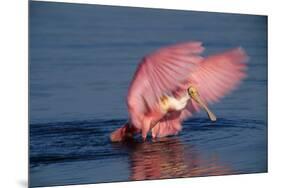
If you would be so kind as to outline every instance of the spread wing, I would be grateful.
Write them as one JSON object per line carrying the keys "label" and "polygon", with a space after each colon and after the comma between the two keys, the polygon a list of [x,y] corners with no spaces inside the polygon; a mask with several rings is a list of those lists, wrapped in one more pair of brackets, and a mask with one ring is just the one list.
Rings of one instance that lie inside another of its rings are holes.
{"label": "spread wing", "polygon": [[[216,102],[224,96],[229,93],[238,86],[242,79],[246,78],[246,62],[248,61],[248,57],[242,48],[237,48],[231,50],[208,57],[201,62],[200,62],[198,68],[192,72],[189,79],[197,88],[200,96],[206,103],[212,103]],[[190,116],[191,116],[192,112],[200,110],[198,106],[195,101],[190,101],[186,109],[182,111],[181,115],[181,119],[183,120]]]}
{"label": "spread wing", "polygon": [[130,86],[127,98],[128,108],[130,115],[131,120],[136,127],[141,127],[141,120],[144,114],[151,112],[159,111],[159,98],[165,94],[170,94],[180,88],[184,87],[189,78],[191,73],[195,70],[198,65],[198,63],[202,61],[202,57],[199,55],[204,49],[199,42],[187,42],[166,47],[156,51],[153,53],[144,57],[140,63],[135,74]]}

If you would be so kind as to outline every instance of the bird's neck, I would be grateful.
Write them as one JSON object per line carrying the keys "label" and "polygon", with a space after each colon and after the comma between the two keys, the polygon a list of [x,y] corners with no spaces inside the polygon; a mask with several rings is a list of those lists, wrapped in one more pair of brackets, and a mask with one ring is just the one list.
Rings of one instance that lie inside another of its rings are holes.
{"label": "bird's neck", "polygon": [[172,110],[181,110],[185,108],[187,103],[190,98],[190,97],[187,93],[185,94],[179,98],[171,97],[169,97],[169,109]]}

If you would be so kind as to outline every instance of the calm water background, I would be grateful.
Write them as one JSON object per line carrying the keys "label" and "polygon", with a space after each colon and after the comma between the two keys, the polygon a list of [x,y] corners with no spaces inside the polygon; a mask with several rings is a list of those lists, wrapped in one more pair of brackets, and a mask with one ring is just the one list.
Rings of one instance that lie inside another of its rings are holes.
{"label": "calm water background", "polygon": [[[87,5],[56,3],[30,2],[30,58],[29,77],[30,91],[29,95],[30,131],[30,186],[42,186],[151,179],[263,172],[267,172],[267,17],[261,16],[194,12]],[[206,48],[204,55],[219,52],[232,47],[242,46],[251,58],[248,64],[248,77],[237,90],[226,97],[221,102],[211,106],[218,118],[217,122],[211,124],[203,112],[184,122],[183,130],[178,136],[161,139],[156,142],[149,141],[143,144],[139,139],[133,142],[111,144],[107,135],[126,121],[128,115],[125,102],[128,86],[138,63],[142,56],[162,46],[177,42],[190,40],[201,40]]]}

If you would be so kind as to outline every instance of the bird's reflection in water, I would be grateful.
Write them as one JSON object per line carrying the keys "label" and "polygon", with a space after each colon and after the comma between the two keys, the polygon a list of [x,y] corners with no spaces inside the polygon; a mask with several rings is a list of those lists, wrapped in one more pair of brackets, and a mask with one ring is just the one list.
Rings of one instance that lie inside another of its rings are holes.
{"label": "bird's reflection in water", "polygon": [[226,166],[221,164],[216,157],[212,157],[209,159],[203,159],[199,154],[193,147],[186,144],[183,145],[178,138],[173,138],[169,137],[167,138],[163,138],[154,142],[148,142],[140,143],[132,142],[128,145],[132,152],[130,156],[130,172],[131,170],[130,179],[133,180],[158,179],[166,178],[189,177],[201,176],[216,175],[222,175],[229,174],[232,172],[230,168]]}

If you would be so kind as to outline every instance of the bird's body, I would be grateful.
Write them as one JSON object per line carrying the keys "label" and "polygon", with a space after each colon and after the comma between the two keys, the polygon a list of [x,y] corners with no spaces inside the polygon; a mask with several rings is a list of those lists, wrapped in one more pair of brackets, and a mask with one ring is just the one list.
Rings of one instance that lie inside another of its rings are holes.
{"label": "bird's body", "polygon": [[162,48],[149,55],[145,56],[141,61],[138,67],[130,86],[127,98],[128,109],[130,117],[128,122],[122,127],[111,133],[111,141],[120,141],[127,137],[141,132],[144,141],[149,131],[151,131],[153,137],[160,137],[177,134],[181,129],[181,122],[189,117],[201,108],[205,109],[211,120],[215,121],[216,117],[207,106],[207,103],[217,102],[222,97],[238,86],[240,82],[246,75],[245,71],[247,58],[246,53],[240,48],[230,50],[211,56],[205,58],[200,55],[204,49],[200,42],[186,42]]}

